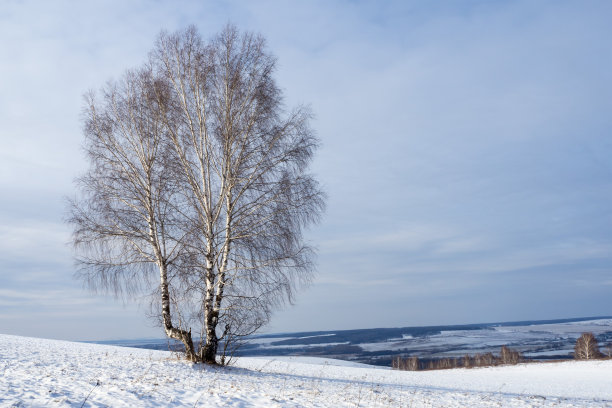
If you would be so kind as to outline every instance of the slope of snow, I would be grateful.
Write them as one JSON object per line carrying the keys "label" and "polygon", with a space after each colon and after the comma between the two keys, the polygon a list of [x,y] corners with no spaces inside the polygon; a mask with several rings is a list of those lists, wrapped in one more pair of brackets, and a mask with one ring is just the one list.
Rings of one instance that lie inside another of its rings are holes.
{"label": "slope of snow", "polygon": [[171,406],[200,407],[356,407],[408,407],[431,406],[437,407],[494,406],[514,407],[555,406],[597,407],[612,406],[612,361],[550,363],[490,368],[419,372],[402,372],[327,359],[288,357],[278,358],[242,358],[231,368],[212,368],[188,363],[169,352],[0,335],[0,406],[110,407],[152,407]]}

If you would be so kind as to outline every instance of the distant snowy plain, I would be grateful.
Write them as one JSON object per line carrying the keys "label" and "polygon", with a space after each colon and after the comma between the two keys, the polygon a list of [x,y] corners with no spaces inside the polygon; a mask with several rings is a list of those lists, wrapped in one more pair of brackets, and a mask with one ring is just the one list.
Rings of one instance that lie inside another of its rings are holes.
{"label": "distant snowy plain", "polygon": [[612,407],[612,360],[585,362],[546,363],[471,369],[458,369],[439,371],[403,372],[344,361],[307,357],[241,358],[231,367],[224,368],[195,365],[179,359],[171,352],[0,335],[0,406],[44,407],[163,407],[168,406],[191,407],[470,407],[478,406],[521,407]]}
{"label": "distant snowy plain", "polygon": [[[424,328],[409,328],[373,329],[346,331],[299,337],[289,333],[261,335],[251,340],[249,346],[241,351],[244,355],[257,355],[318,354],[322,356],[376,364],[378,359],[386,366],[390,366],[390,359],[398,355],[407,356],[415,355],[424,358],[462,357],[466,354],[498,353],[501,346],[506,345],[524,354],[525,357],[535,359],[547,357],[559,359],[571,359],[576,340],[583,332],[594,332],[602,346],[612,342],[612,318],[598,318],[555,323],[533,322],[528,324],[508,323],[456,326]],[[360,337],[367,333],[373,341],[361,341]],[[337,349],[338,345],[354,346],[353,348]],[[380,335],[372,336],[371,331],[379,331]],[[164,346],[167,341],[157,341]]]}

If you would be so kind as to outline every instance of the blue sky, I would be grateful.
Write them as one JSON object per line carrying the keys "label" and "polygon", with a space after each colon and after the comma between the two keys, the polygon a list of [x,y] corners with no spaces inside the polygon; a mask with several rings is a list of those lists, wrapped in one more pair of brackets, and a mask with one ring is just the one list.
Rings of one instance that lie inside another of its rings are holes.
{"label": "blue sky", "polygon": [[87,167],[81,152],[81,95],[143,62],[160,29],[175,30],[194,23],[205,38],[215,34],[229,21],[242,29],[262,32],[279,62],[276,76],[289,104],[309,103],[317,115],[313,124],[323,144],[312,167],[329,194],[328,209],[322,223],[308,232],[308,239],[319,248],[317,277],[311,286],[298,294],[296,305],[276,313],[267,331],[322,330],[612,315],[612,25],[611,1],[320,1],[298,2],[274,1],[86,1],[5,1],[0,4],[0,333],[71,339],[99,339],[162,336],[161,330],[144,317],[149,309],[139,298],[123,302],[87,292],[74,278],[68,227],[62,223],[65,197],[75,193],[72,181]]}

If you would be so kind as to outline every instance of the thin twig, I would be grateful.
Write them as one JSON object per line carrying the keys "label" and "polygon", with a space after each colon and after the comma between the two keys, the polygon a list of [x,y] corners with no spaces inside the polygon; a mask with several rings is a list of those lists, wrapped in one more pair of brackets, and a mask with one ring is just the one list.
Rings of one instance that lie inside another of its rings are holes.
{"label": "thin twig", "polygon": [[96,387],[100,385],[99,379],[98,381],[97,379],[96,383],[89,393],[86,397],[81,405],[81,408],[83,408],[83,407],[85,403],[88,399],[89,397]]}

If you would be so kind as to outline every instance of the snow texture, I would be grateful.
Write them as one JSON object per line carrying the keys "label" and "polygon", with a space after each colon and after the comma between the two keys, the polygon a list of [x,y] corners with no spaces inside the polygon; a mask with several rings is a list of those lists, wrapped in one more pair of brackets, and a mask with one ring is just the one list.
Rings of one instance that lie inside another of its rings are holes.
{"label": "snow texture", "polygon": [[416,372],[404,372],[335,360],[309,357],[240,358],[233,367],[225,368],[195,365],[179,359],[177,355],[170,352],[0,335],[0,406],[105,407],[156,407],[171,406],[200,407],[430,407],[502,406],[507,407],[601,407],[612,406],[612,361],[547,363],[487,368]]}

